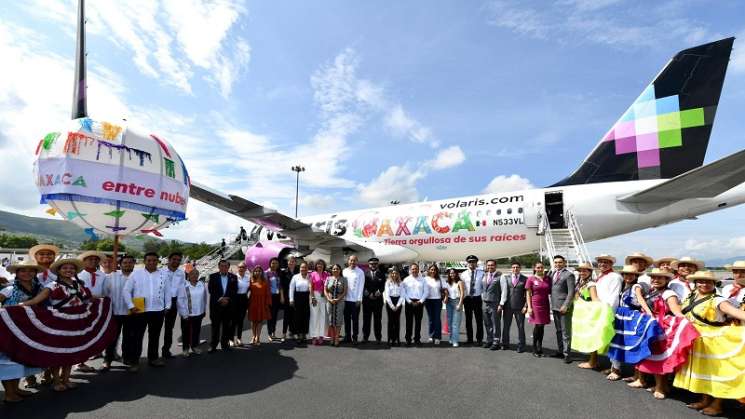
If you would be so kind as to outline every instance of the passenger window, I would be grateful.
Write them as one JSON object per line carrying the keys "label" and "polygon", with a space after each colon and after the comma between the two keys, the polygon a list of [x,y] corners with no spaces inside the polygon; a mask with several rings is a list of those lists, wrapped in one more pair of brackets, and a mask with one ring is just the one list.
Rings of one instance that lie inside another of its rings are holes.
{"label": "passenger window", "polygon": [[507,209],[507,214],[512,214],[512,209],[510,208]]}
{"label": "passenger window", "polygon": [[497,209],[496,211],[496,215],[501,215],[501,209]]}
{"label": "passenger window", "polygon": [[523,208],[521,207],[519,208],[518,209],[518,213],[522,214],[523,212]]}

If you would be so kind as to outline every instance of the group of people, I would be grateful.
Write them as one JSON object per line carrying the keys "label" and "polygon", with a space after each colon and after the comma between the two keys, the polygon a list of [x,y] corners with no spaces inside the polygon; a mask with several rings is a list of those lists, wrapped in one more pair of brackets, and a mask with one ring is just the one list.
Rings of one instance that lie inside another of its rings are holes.
{"label": "group of people", "polygon": [[[174,323],[180,316],[183,356],[199,354],[201,324],[209,309],[211,325],[210,353],[242,345],[244,318],[251,322],[251,345],[260,346],[264,322],[271,341],[295,340],[299,345],[358,344],[360,310],[362,314],[362,342],[382,342],[382,310],[387,312],[387,343],[393,347],[401,344],[401,312],[405,320],[405,346],[422,345],[423,314],[427,312],[426,342],[438,346],[443,338],[442,311],[445,307],[449,345],[460,346],[461,319],[465,320],[466,344],[482,346],[490,350],[510,349],[510,333],[514,322],[518,331],[517,353],[526,351],[525,321],[532,323],[532,354],[543,358],[544,326],[552,321],[556,331],[557,351],[550,356],[572,363],[571,350],[588,353],[588,360],[579,364],[580,369],[598,369],[600,354],[607,354],[612,366],[605,373],[608,380],[624,380],[633,388],[649,388],[655,398],[664,399],[673,385],[702,395],[701,400],[689,406],[711,416],[722,412],[722,399],[745,399],[745,348],[745,260],[731,266],[735,282],[719,291],[716,277],[699,261],[688,257],[653,259],[639,252],[628,256],[621,272],[612,271],[616,260],[608,254],[596,257],[597,269],[590,263],[580,264],[573,273],[562,256],[555,256],[550,270],[540,261],[533,266],[531,275],[523,275],[520,263],[512,263],[509,274],[498,272],[496,261],[488,259],[481,270],[477,256],[468,256],[466,270],[448,269],[443,278],[436,263],[423,268],[412,262],[404,279],[398,269],[382,269],[378,258],[370,258],[364,271],[355,255],[349,256],[344,267],[319,260],[312,264],[290,257],[283,269],[276,257],[267,269],[239,264],[234,275],[228,261],[223,260],[204,283],[197,268],[181,269],[182,255],[176,251],[168,256],[166,266],[161,267],[156,253],[145,254],[142,268],[135,269],[136,259],[126,255],[118,261],[100,252],[88,251],[75,258],[58,258],[59,250],[50,244],[32,247],[29,260],[8,266],[16,281],[0,290],[1,305],[48,305],[57,309],[84,304],[95,297],[109,297],[117,335],[102,355],[104,372],[118,359],[132,372],[138,372],[146,331],[148,364],[161,368],[172,355]],[[72,364],[44,370],[19,364],[0,353],[0,373],[7,403],[19,401],[31,394],[19,386],[21,378],[32,388],[38,374],[58,392],[76,387],[70,379]],[[622,364],[635,366],[633,377],[622,377]],[[96,371],[84,362],[75,367],[84,372]],[[281,311],[283,322],[280,338],[277,326]],[[121,335],[121,356],[116,352]]]}

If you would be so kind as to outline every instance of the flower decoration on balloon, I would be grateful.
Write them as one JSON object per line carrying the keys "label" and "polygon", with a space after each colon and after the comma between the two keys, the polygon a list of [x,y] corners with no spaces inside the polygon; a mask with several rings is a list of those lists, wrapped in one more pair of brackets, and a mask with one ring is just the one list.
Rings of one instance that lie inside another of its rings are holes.
{"label": "flower decoration on balloon", "polygon": [[37,144],[34,171],[37,186],[41,194],[41,202],[47,204],[66,219],[80,226],[92,237],[98,234],[113,235],[150,234],[161,237],[160,230],[175,222],[184,220],[189,195],[190,179],[186,167],[177,152],[163,139],[154,135],[144,136],[121,125],[85,118],[71,120],[65,129],[45,135]]}

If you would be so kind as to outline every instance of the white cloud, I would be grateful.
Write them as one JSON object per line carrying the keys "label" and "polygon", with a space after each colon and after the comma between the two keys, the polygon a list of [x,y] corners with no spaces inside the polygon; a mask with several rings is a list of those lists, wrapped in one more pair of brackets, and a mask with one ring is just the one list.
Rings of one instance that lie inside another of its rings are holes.
{"label": "white cloud", "polygon": [[390,205],[390,201],[413,202],[419,199],[416,183],[425,176],[422,171],[414,169],[408,165],[403,166],[391,166],[384,171],[377,177],[367,184],[358,186],[360,197],[363,202],[371,205],[380,206]]}
{"label": "white cloud", "polygon": [[[188,94],[192,94],[192,82],[196,68],[205,72],[205,79],[217,85],[222,97],[229,97],[236,79],[250,62],[250,47],[243,38],[230,39],[229,35],[237,22],[247,11],[242,1],[232,0],[211,1],[207,0],[134,0],[123,2],[116,0],[99,0],[86,3],[87,27],[89,35],[105,37],[119,48],[132,53],[135,66],[144,75],[161,80]],[[59,23],[67,28],[67,33],[74,36],[76,3],[68,0],[36,0],[30,14]]]}
{"label": "white cloud", "polygon": [[299,196],[299,203],[304,207],[322,209],[330,208],[334,204],[336,200],[330,195],[326,194],[322,195],[318,194],[305,194]]}
{"label": "white cloud", "polygon": [[440,150],[434,160],[430,161],[428,165],[430,167],[434,170],[440,170],[458,166],[464,162],[466,158],[465,155],[460,147],[456,145],[457,146],[451,146],[445,149]]}
{"label": "white cloud", "polygon": [[488,185],[484,188],[483,193],[494,193],[515,191],[534,188],[534,185],[527,179],[515,174],[508,176],[500,175],[493,178]]}
{"label": "white cloud", "polygon": [[438,146],[439,142],[433,138],[431,129],[421,124],[416,120],[410,117],[404,110],[401,104],[395,104],[385,117],[385,125],[395,136],[407,138],[413,142],[421,144],[427,143],[434,147]]}
{"label": "white cloud", "polygon": [[638,48],[657,47],[684,40],[688,44],[701,43],[721,38],[720,34],[701,23],[686,16],[686,9],[679,7],[675,2],[656,4],[645,8],[645,13],[641,14],[634,8],[622,7],[621,2],[616,0],[589,1],[585,0],[566,0],[538,6],[531,3],[521,3],[496,0],[485,5],[488,23],[497,27],[504,28],[521,35],[563,43],[579,44],[588,42],[622,48]]}

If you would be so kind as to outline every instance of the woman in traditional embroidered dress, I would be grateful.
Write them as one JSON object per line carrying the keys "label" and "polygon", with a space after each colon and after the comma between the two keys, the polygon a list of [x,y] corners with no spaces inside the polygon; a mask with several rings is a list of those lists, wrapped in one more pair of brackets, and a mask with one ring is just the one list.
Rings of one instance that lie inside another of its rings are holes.
{"label": "woman in traditional embroidered dress", "polygon": [[[92,298],[91,292],[76,275],[83,270],[83,265],[81,261],[77,259],[60,259],[51,265],[50,269],[58,278],[46,286],[50,289],[49,298],[49,303],[53,309],[58,309],[79,306],[84,304]],[[57,367],[52,369],[53,383],[53,390],[60,391],[76,388],[78,385],[70,381],[71,365]],[[40,296],[31,301],[35,302]]]}
{"label": "woman in traditional embroidered dress", "polygon": [[657,400],[664,399],[670,390],[668,382],[665,375],[673,373],[681,365],[686,362],[691,346],[699,334],[693,326],[683,315],[677,295],[674,291],[668,288],[668,284],[672,277],[671,273],[655,268],[649,274],[651,281],[651,288],[649,293],[641,303],[645,312],[652,314],[665,332],[665,336],[652,344],[652,354],[637,365],[637,369],[643,373],[654,374],[655,384],[653,395]]}
{"label": "woman in traditional embroidered dress", "polygon": [[700,333],[700,337],[694,341],[693,348],[687,362],[676,372],[674,386],[702,395],[701,401],[687,405],[709,416],[719,416],[722,412],[722,399],[739,399],[745,397],[745,373],[745,326],[733,323],[732,320],[745,321],[745,312],[731,304],[727,298],[717,295],[716,290],[717,279],[711,271],[699,271],[687,277],[695,283],[695,289],[686,301],[682,311]]}
{"label": "woman in traditional embroidered dress", "polygon": [[529,277],[525,285],[527,293],[527,302],[528,306],[527,313],[529,321],[533,325],[533,356],[538,357],[543,357],[542,345],[545,325],[550,323],[550,303],[549,298],[551,290],[551,278],[545,275],[545,270],[542,262],[538,262],[534,265],[533,276]]}
{"label": "woman in traditional embroidered dress", "polygon": [[248,317],[252,324],[252,339],[251,344],[256,346],[260,345],[260,338],[263,322],[271,318],[271,307],[272,303],[270,282],[265,278],[263,269],[257,265],[252,269],[249,290],[249,304]]}
{"label": "woman in traditional embroidered dress", "polygon": [[[650,285],[638,281],[641,273],[636,270],[635,266],[626,265],[621,272],[624,282],[624,287],[621,294],[619,306],[616,310],[615,319],[615,335],[609,347],[608,356],[612,363],[612,368],[619,372],[622,363],[634,365],[651,355],[651,345],[662,337],[664,333],[649,309],[645,310],[644,296],[649,292]],[[623,379],[633,388],[641,388],[646,386],[642,374],[635,370],[634,376]]]}
{"label": "woman in traditional embroidered dress", "polygon": [[334,264],[331,268],[331,274],[326,280],[324,286],[324,293],[327,303],[328,322],[330,327],[332,341],[334,346],[339,347],[340,332],[343,325],[344,300],[348,289],[346,278],[342,274],[343,270],[339,264]]}
{"label": "woman in traditional embroidered dress", "polygon": [[[32,305],[31,300],[38,296],[40,301],[47,300],[50,290],[43,287],[36,277],[44,268],[28,260],[22,263],[11,265],[7,268],[8,273],[15,274],[15,281],[12,285],[0,290],[0,303],[4,307],[19,305]],[[29,367],[12,361],[5,355],[0,352],[0,377],[5,393],[4,401],[8,403],[19,402],[24,398],[34,394],[28,391],[19,389],[20,378],[32,377],[44,369]]]}
{"label": "woman in traditional embroidered dress", "polygon": [[326,319],[326,311],[327,305],[324,290],[325,283],[330,274],[326,270],[326,262],[320,258],[315,264],[315,271],[310,274],[311,284],[311,295],[310,318],[309,332],[313,345],[322,345],[323,339],[327,332]]}
{"label": "woman in traditional embroidered dress", "polygon": [[576,289],[574,307],[572,315],[572,349],[590,354],[588,361],[578,364],[578,368],[589,369],[595,369],[598,365],[597,352],[605,349],[611,340],[615,332],[613,327],[614,311],[610,306],[600,300],[597,290],[597,283],[592,277],[593,266],[588,263],[582,263],[577,268],[579,278]]}

